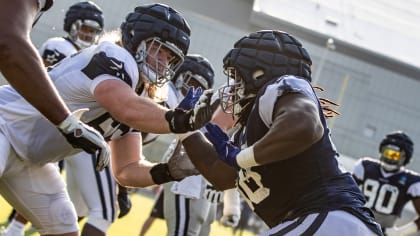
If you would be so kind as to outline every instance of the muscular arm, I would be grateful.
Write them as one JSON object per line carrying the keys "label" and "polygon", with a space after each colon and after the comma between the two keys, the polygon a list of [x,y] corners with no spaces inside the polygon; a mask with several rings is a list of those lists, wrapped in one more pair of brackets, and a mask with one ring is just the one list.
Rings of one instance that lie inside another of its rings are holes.
{"label": "muscular arm", "polygon": [[417,214],[417,219],[414,221],[417,226],[418,229],[420,229],[420,198],[415,198],[412,202]]}
{"label": "muscular arm", "polygon": [[298,93],[290,93],[279,98],[275,106],[275,110],[273,114],[273,123],[266,135],[254,144],[254,156],[257,163],[261,165],[283,160],[287,159],[304,151],[321,138],[323,134],[323,128],[318,113],[317,105],[310,98]]}
{"label": "muscular arm", "polygon": [[9,83],[29,102],[54,124],[58,124],[66,118],[69,113],[69,111],[60,97],[46,72],[42,61],[30,39],[29,34],[31,30],[32,24],[38,10],[37,1],[33,0],[15,0],[11,1],[1,1],[0,16],[0,68],[1,72]]}
{"label": "muscular arm", "polygon": [[141,134],[128,134],[119,139],[110,142],[112,162],[112,170],[117,182],[123,186],[129,187],[145,187],[150,186],[155,184],[149,172],[151,168],[154,164],[142,159],[142,161],[140,158],[142,150],[141,149]]}
{"label": "muscular arm", "polygon": [[200,132],[197,132],[186,138],[183,142],[182,142],[187,153],[189,158],[201,174],[218,190],[223,190],[227,189],[234,188],[237,177],[237,171],[232,168],[218,158],[215,150],[210,142],[208,142],[204,135]]}
{"label": "muscular arm", "polygon": [[107,80],[100,83],[96,88],[94,94],[96,100],[102,106],[117,120],[135,129],[145,132],[159,134],[166,133],[170,133],[170,131],[168,123],[164,117],[166,112],[168,109],[155,103],[153,100],[138,96],[130,87],[120,80]]}

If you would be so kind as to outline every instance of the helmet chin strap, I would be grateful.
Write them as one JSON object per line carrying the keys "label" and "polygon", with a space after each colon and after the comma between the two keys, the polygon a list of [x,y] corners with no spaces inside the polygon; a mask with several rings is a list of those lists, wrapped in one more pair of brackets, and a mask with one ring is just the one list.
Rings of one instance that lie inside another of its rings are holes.
{"label": "helmet chin strap", "polygon": [[388,163],[381,162],[381,166],[384,171],[389,172],[395,172],[399,170],[400,168],[400,166],[396,165],[386,164]]}

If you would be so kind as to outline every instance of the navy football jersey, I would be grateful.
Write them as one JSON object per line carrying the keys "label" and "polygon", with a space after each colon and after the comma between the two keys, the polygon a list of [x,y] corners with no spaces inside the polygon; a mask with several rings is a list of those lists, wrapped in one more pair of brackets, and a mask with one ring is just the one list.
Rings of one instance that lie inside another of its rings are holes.
{"label": "navy football jersey", "polygon": [[357,182],[361,184],[362,191],[366,198],[366,206],[379,213],[387,215],[393,215],[400,216],[404,207],[409,200],[420,197],[420,176],[419,174],[404,168],[400,168],[400,170],[394,173],[384,171],[381,167],[381,161],[366,157],[361,159],[356,163],[353,174]]}
{"label": "navy football jersey", "polygon": [[272,227],[286,220],[290,220],[296,217],[315,212],[343,209],[356,209],[363,208],[364,198],[354,180],[349,173],[343,173],[338,167],[336,150],[330,138],[330,134],[317,97],[309,82],[302,78],[294,76],[284,76],[267,84],[257,95],[255,104],[248,118],[246,127],[236,133],[234,139],[237,145],[244,147],[252,145],[266,134],[271,126],[275,103],[283,95],[289,93],[300,93],[310,98],[318,106],[320,118],[324,127],[324,135],[320,140],[303,152],[289,159],[265,165],[256,166],[246,169],[241,169],[239,173],[238,188],[250,207],[261,217],[268,226]]}

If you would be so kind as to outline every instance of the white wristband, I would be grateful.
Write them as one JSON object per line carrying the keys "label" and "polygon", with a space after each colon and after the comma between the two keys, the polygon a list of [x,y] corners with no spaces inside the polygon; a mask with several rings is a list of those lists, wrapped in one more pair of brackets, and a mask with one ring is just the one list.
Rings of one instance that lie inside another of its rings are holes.
{"label": "white wristband", "polygon": [[194,134],[200,131],[195,130],[197,131],[192,131],[184,133],[177,134],[179,139],[180,139],[181,142],[185,139]]}
{"label": "white wristband", "polygon": [[255,147],[251,146],[249,147],[248,147],[239,152],[237,156],[236,157],[237,164],[242,168],[246,169],[255,166],[259,165],[258,164],[255,160],[254,153],[254,148]]}

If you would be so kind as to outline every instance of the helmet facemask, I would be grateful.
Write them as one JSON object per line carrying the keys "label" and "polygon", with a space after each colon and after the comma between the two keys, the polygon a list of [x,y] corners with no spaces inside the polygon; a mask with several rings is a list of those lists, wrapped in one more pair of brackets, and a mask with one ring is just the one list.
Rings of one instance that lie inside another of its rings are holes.
{"label": "helmet facemask", "polygon": [[[164,42],[157,38],[150,38],[141,42],[135,54],[135,59],[138,65],[140,71],[146,78],[148,82],[157,86],[158,87],[162,86],[173,77],[176,71],[181,65],[183,61],[183,55],[182,51],[172,44],[168,42]],[[164,55],[168,58],[162,58],[162,56],[166,51],[170,56]]]}
{"label": "helmet facemask", "polygon": [[388,144],[381,147],[381,155],[380,159],[381,163],[381,167],[386,171],[390,172],[394,172],[400,169],[400,167],[404,165],[406,157],[404,150],[397,146],[392,144]]}
{"label": "helmet facemask", "polygon": [[239,119],[242,113],[243,108],[252,104],[249,103],[253,103],[254,99],[256,95],[252,93],[247,94],[246,89],[245,82],[242,77],[234,67],[226,67],[224,71],[228,78],[226,86],[221,87],[218,91],[219,91],[219,96],[221,101],[221,105],[222,109],[225,113],[232,114],[235,119]]}
{"label": "helmet facemask", "polygon": [[180,74],[179,75],[175,83],[175,88],[180,91],[183,95],[185,95],[190,87],[198,88],[199,87],[203,90],[209,89],[211,87],[210,86],[207,80],[203,76],[196,74],[195,74],[190,71],[187,71]]}
{"label": "helmet facemask", "polygon": [[103,30],[99,23],[93,20],[86,19],[84,20],[79,19],[74,22],[71,26],[70,30],[69,35],[74,44],[75,44],[81,49],[83,49],[97,43],[99,38],[103,31]]}

